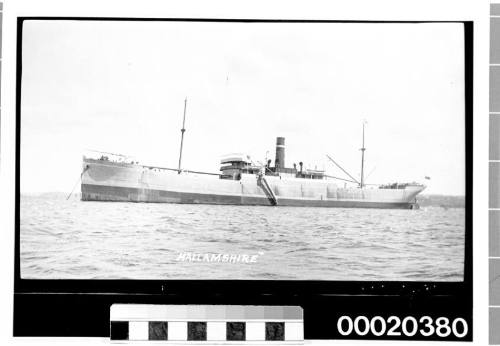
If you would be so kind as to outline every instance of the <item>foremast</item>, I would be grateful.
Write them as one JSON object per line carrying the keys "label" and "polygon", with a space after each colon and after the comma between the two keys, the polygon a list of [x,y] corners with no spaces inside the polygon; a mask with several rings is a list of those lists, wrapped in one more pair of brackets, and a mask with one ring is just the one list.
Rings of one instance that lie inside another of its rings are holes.
{"label": "foremast", "polygon": [[181,162],[182,158],[183,144],[184,134],[186,130],[185,127],[186,112],[187,102],[187,97],[185,98],[184,111],[183,118],[183,122],[181,130],[181,138],[180,149],[178,167],[178,172],[180,175],[181,171]]}
{"label": "foremast", "polygon": [[365,127],[366,121],[363,121],[362,140],[362,148],[360,149],[361,151],[361,169],[360,184],[360,188],[363,188],[365,184],[364,183],[364,155],[366,150],[365,145]]}

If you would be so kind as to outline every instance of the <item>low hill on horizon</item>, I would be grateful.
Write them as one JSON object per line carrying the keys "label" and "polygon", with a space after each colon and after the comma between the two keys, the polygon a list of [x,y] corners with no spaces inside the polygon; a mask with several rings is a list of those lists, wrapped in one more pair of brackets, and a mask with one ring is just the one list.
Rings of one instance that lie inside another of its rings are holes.
{"label": "low hill on horizon", "polygon": [[[442,195],[434,194],[422,194],[417,196],[417,200],[418,204],[422,207],[433,207],[456,208],[465,208],[465,196]],[[41,198],[66,199],[69,193],[63,192],[42,192],[40,193],[22,193],[21,196]],[[80,191],[76,191],[71,194],[70,199],[80,199]]]}
{"label": "low hill on horizon", "polygon": [[422,194],[417,196],[417,200],[418,204],[422,207],[427,207],[431,206],[435,207],[454,208],[465,208],[465,196],[440,195],[434,194]]}

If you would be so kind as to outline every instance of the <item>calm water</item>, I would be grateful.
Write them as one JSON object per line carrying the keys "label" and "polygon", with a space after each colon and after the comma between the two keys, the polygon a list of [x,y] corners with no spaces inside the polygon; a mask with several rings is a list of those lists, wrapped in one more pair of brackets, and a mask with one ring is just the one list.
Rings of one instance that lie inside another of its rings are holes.
{"label": "calm water", "polygon": [[[23,278],[68,278],[89,279],[93,278],[156,279],[286,279],[309,280],[413,280],[456,281],[463,279],[464,237],[464,208],[426,207],[419,210],[389,210],[232,206],[84,202],[73,196],[68,202],[62,194],[47,194],[38,196],[21,196],[21,269]],[[220,254],[234,257],[232,262],[225,262],[207,257]],[[248,256],[246,261],[242,261],[243,255]]]}

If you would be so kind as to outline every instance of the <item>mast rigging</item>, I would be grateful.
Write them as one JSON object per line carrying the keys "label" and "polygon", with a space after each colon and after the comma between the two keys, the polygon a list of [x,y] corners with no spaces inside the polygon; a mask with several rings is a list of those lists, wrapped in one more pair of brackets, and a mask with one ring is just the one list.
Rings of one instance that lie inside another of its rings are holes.
{"label": "mast rigging", "polygon": [[363,121],[362,141],[361,156],[361,171],[360,184],[360,188],[363,188],[364,186],[364,154],[366,149],[365,146],[365,127],[366,121]]}
{"label": "mast rigging", "polygon": [[182,158],[183,144],[184,134],[186,130],[185,129],[186,110],[187,104],[187,96],[185,99],[184,109],[183,122],[183,123],[181,131],[181,137],[180,150],[178,166],[178,171],[179,175],[181,171],[181,162]]}

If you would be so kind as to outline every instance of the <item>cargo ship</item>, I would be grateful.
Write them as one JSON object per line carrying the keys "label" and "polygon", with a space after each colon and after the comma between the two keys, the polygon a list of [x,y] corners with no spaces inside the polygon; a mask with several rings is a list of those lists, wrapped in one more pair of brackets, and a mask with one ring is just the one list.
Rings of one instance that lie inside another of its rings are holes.
{"label": "cargo ship", "polygon": [[104,153],[98,158],[83,157],[83,170],[81,176],[81,200],[89,201],[143,202],[267,206],[331,207],[350,208],[387,208],[410,209],[418,208],[417,195],[425,189],[425,185],[418,183],[396,183],[369,187],[364,180],[364,123],[363,127],[363,140],[361,164],[361,180],[357,180],[332,159],[327,157],[346,174],[346,179],[327,175],[325,171],[306,169],[302,162],[292,167],[285,167],[285,138],[277,137],[274,165],[270,159],[263,164],[254,162],[249,155],[241,154],[228,155],[221,160],[220,174],[181,169],[182,150],[185,128],[185,107],[184,113],[178,169],[143,165],[122,155]]}

